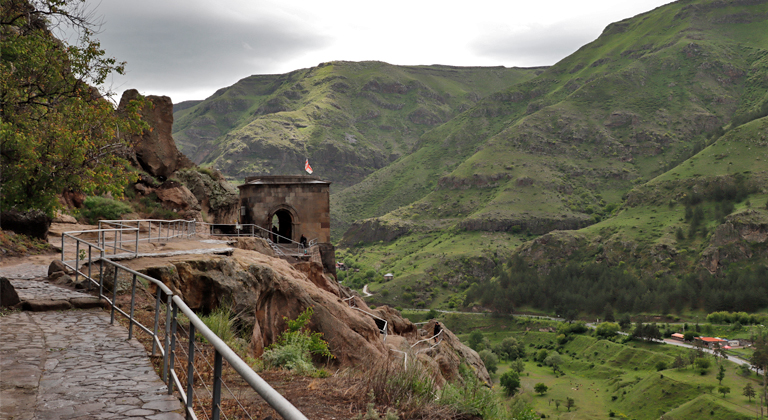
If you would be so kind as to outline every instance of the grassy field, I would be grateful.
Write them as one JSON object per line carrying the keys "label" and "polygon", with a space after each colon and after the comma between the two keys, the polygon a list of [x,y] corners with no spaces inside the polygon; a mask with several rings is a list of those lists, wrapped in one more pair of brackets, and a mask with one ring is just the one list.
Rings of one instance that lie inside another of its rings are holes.
{"label": "grassy field", "polygon": [[[663,415],[665,419],[699,419],[703,418],[746,419],[754,416],[758,407],[754,399],[750,401],[741,393],[747,382],[759,390],[761,379],[753,373],[745,377],[737,365],[727,361],[721,362],[726,370],[722,385],[731,388],[725,397],[718,393],[719,384],[716,377],[720,364],[710,357],[711,366],[704,375],[692,367],[677,369],[670,367],[676,356],[687,357],[692,350],[671,345],[633,341],[624,344],[595,337],[589,334],[575,335],[564,345],[558,345],[558,333],[538,331],[545,328],[557,328],[560,324],[556,322],[522,317],[496,317],[476,314],[441,314],[439,319],[463,340],[467,340],[471,331],[480,330],[491,347],[510,335],[524,344],[527,352],[521,377],[521,392],[540,415],[555,419],[595,419],[612,417],[642,420],[658,419]],[[557,373],[550,367],[533,360],[535,354],[543,349],[550,352],[557,351],[562,357],[561,373]],[[495,381],[510,368],[510,362],[501,361],[493,377]],[[415,321],[423,320],[427,312],[407,311],[402,314]],[[534,386],[539,383],[547,384],[548,390],[543,396],[534,392]],[[567,398],[575,400],[575,405],[569,412],[564,405]],[[663,361],[668,367],[659,371],[656,365]],[[494,387],[503,398],[503,391],[498,383]]]}

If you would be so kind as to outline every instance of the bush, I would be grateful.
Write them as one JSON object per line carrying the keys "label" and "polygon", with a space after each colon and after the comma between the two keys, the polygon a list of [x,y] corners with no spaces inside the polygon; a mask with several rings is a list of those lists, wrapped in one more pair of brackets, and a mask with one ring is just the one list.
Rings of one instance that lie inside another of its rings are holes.
{"label": "bush", "polygon": [[491,374],[494,374],[497,370],[498,361],[498,357],[490,350],[485,349],[478,353],[485,366],[487,371]]}
{"label": "bush", "polygon": [[511,370],[504,373],[500,378],[500,383],[503,388],[508,395],[514,395],[520,386],[520,381],[519,376],[516,371]]}
{"label": "bush", "polygon": [[290,370],[294,370],[302,374],[313,374],[315,369],[311,361],[312,355],[334,358],[329,349],[327,343],[322,338],[322,333],[312,332],[305,328],[313,313],[313,308],[309,307],[294,320],[289,320],[284,316],[288,328],[281,335],[276,342],[270,345],[264,353],[262,357],[266,365],[272,367],[283,367]]}
{"label": "bush", "polygon": [[116,220],[121,218],[123,214],[129,213],[133,211],[133,209],[129,204],[111,199],[102,197],[91,196],[86,198],[84,201],[84,207],[81,211],[81,214],[87,219],[89,223],[94,224],[101,220]]}
{"label": "bush", "polygon": [[[235,338],[235,334],[233,330],[234,320],[230,308],[226,305],[220,305],[216,310],[205,316],[199,317],[207,327],[224,342],[230,344]],[[203,336],[198,333],[196,337],[200,338]]]}

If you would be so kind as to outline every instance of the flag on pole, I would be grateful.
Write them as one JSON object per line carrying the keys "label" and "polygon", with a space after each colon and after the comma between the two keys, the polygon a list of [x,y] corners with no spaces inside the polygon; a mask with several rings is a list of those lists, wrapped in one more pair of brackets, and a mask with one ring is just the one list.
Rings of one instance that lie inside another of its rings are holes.
{"label": "flag on pole", "polygon": [[305,163],[305,169],[308,174],[312,174],[313,172],[313,170],[308,161],[308,158]]}

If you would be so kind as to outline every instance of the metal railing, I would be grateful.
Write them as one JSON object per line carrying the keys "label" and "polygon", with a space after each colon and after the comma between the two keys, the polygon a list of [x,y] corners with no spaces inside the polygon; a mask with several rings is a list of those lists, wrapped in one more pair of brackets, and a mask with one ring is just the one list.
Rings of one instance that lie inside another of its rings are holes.
{"label": "metal railing", "polygon": [[[116,313],[128,319],[129,340],[133,337],[134,326],[150,336],[152,343],[151,354],[162,356],[162,381],[167,384],[168,395],[173,394],[175,386],[185,407],[187,419],[197,419],[195,404],[197,400],[197,411],[203,413],[206,418],[218,420],[221,414],[222,384],[236,401],[237,397],[222,380],[223,363],[225,362],[284,419],[306,420],[305,416],[250,368],[226,343],[213,333],[185,302],[161,281],[133,270],[107,258],[107,249],[110,245],[115,252],[120,249],[120,245],[108,244],[103,240],[93,243],[72,234],[66,235],[76,242],[75,246],[77,258],[73,267],[64,257],[66,250],[62,246],[62,261],[75,271],[76,278],[82,274],[88,281],[88,290],[97,285],[99,297],[105,299],[110,304],[110,322],[114,323]],[[135,315],[137,282],[143,281],[156,287],[154,324],[151,329],[137,320]],[[117,304],[120,279],[128,276],[130,280],[131,299],[128,308],[122,309]],[[196,334],[200,335],[214,347],[214,359],[212,367],[206,358],[197,356],[201,352],[195,341]],[[212,369],[212,390],[208,387],[194,361],[203,359]],[[205,404],[198,394],[202,391],[195,389],[197,375],[197,385],[209,391],[211,409],[210,416],[203,409]],[[135,232],[134,245],[139,239],[140,226],[130,227],[121,223],[121,228],[103,229],[109,232],[126,231]],[[181,351],[187,360],[186,368],[177,369],[177,351]],[[179,312],[189,320],[187,331],[183,331],[183,326],[179,322]],[[179,229],[174,235],[187,235],[189,230]],[[164,306],[166,320],[161,324],[160,315]],[[178,345],[183,339],[187,339],[187,350]],[[105,295],[105,288],[111,288],[111,296]],[[88,249],[81,260],[79,251]],[[98,278],[92,272],[98,266]],[[245,409],[238,399],[239,408]],[[170,232],[165,239],[173,236]],[[87,264],[87,272],[82,270]],[[157,332],[162,326],[164,331]],[[99,255],[94,257],[94,250]],[[246,410],[247,417],[252,417]]]}
{"label": "metal railing", "polygon": [[385,343],[388,333],[388,321],[368,311],[362,309],[356,306],[354,302],[354,296],[347,298],[343,299],[349,306],[349,307],[353,309],[371,316],[379,329],[380,333],[383,334],[383,340]]}
{"label": "metal railing", "polygon": [[265,239],[273,250],[278,256],[305,257],[311,257],[311,249],[317,245],[318,241],[316,238],[307,241],[307,245],[276,233],[255,224],[220,224],[198,223],[198,235],[207,235],[213,237],[257,237]]}
{"label": "metal railing", "polygon": [[97,229],[65,232],[61,238],[62,261],[76,266],[88,256],[85,252],[85,247],[89,248],[88,255],[94,247],[104,250],[104,256],[110,256],[114,258],[133,258],[139,255],[140,249],[140,244],[154,242],[167,242],[178,238],[187,239],[196,234],[195,221],[179,220],[166,220],[143,219],[139,220],[105,220],[99,221]]}

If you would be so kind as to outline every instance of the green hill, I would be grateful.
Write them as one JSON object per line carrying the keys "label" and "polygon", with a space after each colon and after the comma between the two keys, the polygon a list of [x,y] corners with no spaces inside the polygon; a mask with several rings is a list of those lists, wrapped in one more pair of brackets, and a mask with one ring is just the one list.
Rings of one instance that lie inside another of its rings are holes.
{"label": "green hill", "polygon": [[[747,266],[768,256],[762,234],[766,228],[766,118],[768,111],[768,61],[767,2],[684,1],[671,4],[607,27],[600,37],[534,78],[488,97],[454,119],[422,135],[416,151],[331,197],[335,227],[357,220],[344,234],[340,244],[348,249],[340,254],[354,263],[396,273],[395,283],[372,285],[374,291],[389,290],[388,296],[376,295],[373,302],[434,307],[456,304],[469,284],[489,282],[501,258],[513,251],[544,271],[571,262],[580,264],[627,265],[638,278],[695,273],[704,268],[719,275],[733,262]],[[639,306],[657,309],[670,306],[657,302]],[[361,283],[360,274],[351,280]]]}
{"label": "green hill", "polygon": [[309,158],[316,174],[343,187],[354,184],[372,172],[411,152],[421,135],[467,109],[484,96],[535,76],[541,69],[428,66],[395,66],[380,62],[331,62],[281,75],[260,75],[248,77],[229,87],[221,89],[205,101],[190,101],[175,106],[173,135],[181,150],[197,163],[217,167],[227,176],[236,179],[259,173],[284,174],[302,173],[304,158]]}

